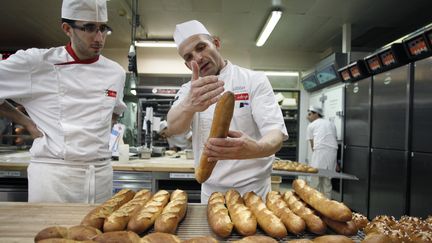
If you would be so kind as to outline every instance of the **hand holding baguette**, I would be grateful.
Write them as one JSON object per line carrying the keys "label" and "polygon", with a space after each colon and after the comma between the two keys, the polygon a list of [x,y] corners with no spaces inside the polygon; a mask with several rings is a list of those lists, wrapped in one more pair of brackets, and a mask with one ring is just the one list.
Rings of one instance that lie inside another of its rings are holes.
{"label": "hand holding baguette", "polygon": [[[211,128],[209,138],[226,138],[228,134],[230,123],[233,115],[235,99],[232,92],[226,91],[222,96],[217,103],[215,109]],[[208,157],[203,152],[201,155],[199,166],[196,168],[195,173],[196,180],[200,183],[205,182],[210,176],[217,162],[218,161],[208,161]]]}

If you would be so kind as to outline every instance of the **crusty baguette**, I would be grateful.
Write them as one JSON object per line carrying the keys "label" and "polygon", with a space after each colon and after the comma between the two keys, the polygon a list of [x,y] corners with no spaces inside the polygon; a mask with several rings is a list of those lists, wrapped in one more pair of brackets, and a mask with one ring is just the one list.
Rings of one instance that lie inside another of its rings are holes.
{"label": "crusty baguette", "polygon": [[300,234],[305,230],[306,226],[305,221],[300,217],[294,213],[290,210],[287,204],[282,198],[279,192],[275,191],[271,191],[267,194],[266,201],[266,205],[274,214],[280,218],[286,227],[288,231],[296,235]]}
{"label": "crusty baguette", "polygon": [[288,204],[288,206],[293,212],[299,216],[305,221],[307,230],[311,232],[319,235],[324,234],[327,228],[325,223],[321,220],[321,218],[317,216],[313,210],[312,210],[291,191],[288,191],[284,193],[283,197],[284,201]]}
{"label": "crusty baguette", "polygon": [[68,233],[68,229],[67,227],[59,226],[52,226],[43,229],[37,233],[34,239],[35,243],[36,242],[46,239],[55,238],[67,238]]}
{"label": "crusty baguette", "polygon": [[231,241],[234,243],[275,243],[279,242],[272,238],[267,236],[254,235],[252,236],[245,237],[240,240],[236,241]]}
{"label": "crusty baguette", "polygon": [[100,243],[128,243],[141,243],[141,238],[135,233],[131,231],[114,231],[112,232],[107,232],[100,235],[94,238],[94,241]]}
{"label": "crusty baguette", "polygon": [[218,243],[219,241],[214,238],[210,236],[202,236],[200,237],[196,237],[189,239],[183,241],[182,243]]}
{"label": "crusty baguette", "polygon": [[288,243],[313,243],[313,241],[309,239],[293,239],[295,240],[290,240],[286,242]]}
{"label": "crusty baguette", "polygon": [[135,196],[135,192],[129,189],[123,189],[118,192],[112,197],[108,200],[99,206],[89,212],[84,218],[80,224],[90,226],[102,230],[103,226],[104,220],[116,210],[129,201]]}
{"label": "crusty baguette", "polygon": [[168,191],[164,190],[160,190],[155,193],[149,201],[134,214],[131,217],[126,228],[138,234],[140,234],[149,229],[154,223],[156,219],[161,213],[166,204],[168,203],[170,195]]}
{"label": "crusty baguette", "polygon": [[45,228],[39,232],[35,237],[35,243],[45,239],[58,239],[62,238],[64,239],[80,241],[90,240],[97,236],[103,233],[99,230],[90,226],[78,225],[68,228],[60,226],[54,226]]}
{"label": "crusty baguette", "polygon": [[[211,129],[209,134],[209,138],[226,138],[228,134],[230,123],[232,119],[234,108],[235,100],[234,95],[231,91],[226,91],[222,96],[217,103],[215,108],[214,113]],[[198,182],[201,183],[205,182],[210,176],[217,162],[217,161],[208,162],[208,156],[203,153],[201,154],[199,166],[195,169],[195,177]]]}
{"label": "crusty baguette", "polygon": [[188,199],[187,194],[185,191],[177,189],[178,190],[173,191],[170,197],[170,201],[165,207],[160,215],[156,219],[154,226],[156,232],[161,232],[175,234],[179,223],[183,220],[187,210],[187,205]]}
{"label": "crusty baguette", "polygon": [[341,235],[322,235],[324,236],[320,236],[314,239],[313,240],[314,243],[353,243],[355,242],[351,239],[345,236]]}
{"label": "crusty baguette", "polygon": [[257,226],[257,222],[255,217],[249,208],[245,205],[243,200],[239,192],[233,189],[231,189],[226,192],[225,197],[227,207],[229,211],[229,214],[234,224],[236,231],[240,234],[245,236],[249,236],[255,234]]}
{"label": "crusty baguette", "polygon": [[129,221],[131,216],[135,213],[150,199],[152,195],[150,191],[146,189],[142,189],[135,194],[134,198],[125,204],[121,206],[118,210],[114,211],[110,216],[106,218],[103,226],[104,232],[116,231],[120,231],[125,229]]}
{"label": "crusty baguette", "polygon": [[151,233],[143,237],[140,243],[180,243],[181,241],[178,237],[172,234],[165,233],[161,232],[154,232],[156,233]]}
{"label": "crusty baguette", "polygon": [[78,241],[69,239],[59,238],[49,238],[51,239],[46,239],[38,241],[36,242],[39,243],[94,243],[97,241],[90,240],[82,241]]}
{"label": "crusty baguette", "polygon": [[316,210],[321,214],[333,220],[342,222],[346,222],[352,220],[352,211],[344,204],[327,198],[321,193],[315,189],[307,185],[305,181],[301,179],[297,179],[293,181],[293,187],[297,195],[305,202]]}
{"label": "crusty baguette", "polygon": [[262,200],[258,195],[253,192],[246,192],[243,197],[246,204],[251,210],[255,216],[259,225],[269,236],[277,238],[284,238],[287,234],[287,230],[282,222],[273,212],[268,209]]}
{"label": "crusty baguette", "polygon": [[225,200],[224,195],[220,192],[213,192],[208,200],[207,213],[208,222],[213,232],[219,236],[224,238],[229,236],[231,233],[233,228],[233,224],[229,215],[228,210],[225,206]]}
{"label": "crusty baguette", "polygon": [[330,228],[338,234],[342,235],[351,236],[356,235],[358,230],[358,229],[354,221],[341,222],[330,219],[324,216],[321,216],[322,219],[328,226]]}

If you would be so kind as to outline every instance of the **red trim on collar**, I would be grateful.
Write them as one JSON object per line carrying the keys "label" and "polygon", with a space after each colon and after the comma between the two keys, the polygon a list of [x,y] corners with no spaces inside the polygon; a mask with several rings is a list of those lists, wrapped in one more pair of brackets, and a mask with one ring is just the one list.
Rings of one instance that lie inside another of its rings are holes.
{"label": "red trim on collar", "polygon": [[65,47],[67,51],[72,57],[74,60],[74,61],[62,63],[56,64],[57,65],[77,64],[90,64],[95,62],[98,61],[99,57],[99,55],[93,58],[82,60],[79,59],[79,58],[74,51],[71,45],[71,43],[68,43]]}

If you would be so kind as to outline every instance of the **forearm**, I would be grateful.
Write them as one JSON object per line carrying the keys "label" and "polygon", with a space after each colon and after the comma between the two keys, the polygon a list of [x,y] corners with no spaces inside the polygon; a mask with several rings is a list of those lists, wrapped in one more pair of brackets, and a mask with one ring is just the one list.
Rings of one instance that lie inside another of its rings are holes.
{"label": "forearm", "polygon": [[193,119],[194,113],[185,108],[185,106],[181,103],[170,109],[167,115],[168,129],[170,131],[166,131],[170,134],[169,135],[179,134],[189,130]]}
{"label": "forearm", "polygon": [[256,158],[269,156],[274,154],[280,150],[282,146],[283,140],[283,135],[281,131],[279,130],[271,130],[259,140],[257,141],[258,147],[259,148],[257,152]]}
{"label": "forearm", "polygon": [[10,104],[9,102],[5,101],[4,103],[0,105],[0,116],[7,118],[15,123],[25,126],[27,126],[31,124],[33,124],[33,122],[30,118]]}

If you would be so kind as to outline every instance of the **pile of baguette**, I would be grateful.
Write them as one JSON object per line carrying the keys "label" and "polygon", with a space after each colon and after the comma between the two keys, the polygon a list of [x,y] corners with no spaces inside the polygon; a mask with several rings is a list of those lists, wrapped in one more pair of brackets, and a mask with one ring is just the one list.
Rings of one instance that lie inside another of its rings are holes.
{"label": "pile of baguette", "polygon": [[[215,192],[210,196],[207,209],[208,222],[213,232],[220,237],[225,238],[231,235],[233,230],[244,236],[250,236],[255,234],[258,226],[269,236],[278,239],[283,238],[289,234],[299,235],[306,231],[319,235],[324,235],[327,231],[327,226],[338,234],[335,238],[327,242],[353,242],[350,238],[346,237],[356,235],[359,229],[363,229],[368,222],[365,216],[354,213],[343,203],[328,199],[321,193],[307,185],[304,180],[298,179],[293,182],[293,190],[282,194],[276,191],[269,192],[266,197],[265,202],[257,195],[253,192],[247,192],[242,196],[236,191],[232,189],[228,191],[224,194],[220,192]],[[324,242],[321,237],[315,242]],[[323,238],[328,240],[329,235]]]}
{"label": "pile of baguette", "polygon": [[366,236],[362,243],[397,243],[401,242],[408,243],[427,243],[432,242],[432,216],[430,216],[425,220],[415,217],[407,216],[403,216],[398,220],[391,216],[384,215],[380,215],[375,217],[364,229]]}
{"label": "pile of baguette", "polygon": [[[183,220],[187,211],[187,193],[178,189],[170,193],[162,189],[153,195],[149,190],[144,189],[135,193],[134,191],[127,189],[123,189],[108,200],[88,213],[83,219],[80,225],[69,227],[55,226],[46,228],[40,231],[35,237],[35,242],[45,243],[66,242],[70,243],[77,242],[122,242],[126,243],[165,242],[181,242],[180,238],[174,235],[180,222]],[[147,234],[142,238],[138,235],[147,232],[153,226],[155,233]],[[212,242],[210,237],[208,242]]]}
{"label": "pile of baguette", "polygon": [[295,172],[314,173],[318,173],[318,169],[313,167],[306,164],[288,160],[276,160],[273,164],[273,169],[276,170],[291,171]]}

